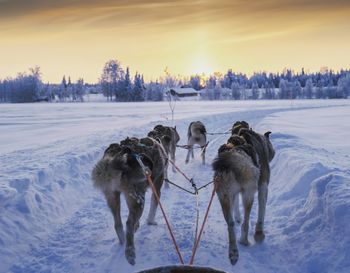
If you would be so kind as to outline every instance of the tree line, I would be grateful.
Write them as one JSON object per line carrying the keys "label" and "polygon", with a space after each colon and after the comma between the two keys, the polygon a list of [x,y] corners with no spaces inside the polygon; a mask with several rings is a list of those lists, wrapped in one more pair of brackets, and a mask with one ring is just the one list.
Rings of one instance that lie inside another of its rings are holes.
{"label": "tree line", "polygon": [[166,90],[172,87],[189,87],[198,91],[200,99],[213,100],[272,99],[310,99],[315,98],[319,99],[348,98],[350,94],[350,71],[348,70],[307,73],[302,69],[300,73],[287,69],[280,73],[272,73],[260,72],[248,77],[246,74],[233,72],[230,68],[225,74],[215,73],[207,77],[200,75],[195,75],[188,77],[173,76],[167,70],[164,76],[155,81],[145,82],[143,75],[137,72],[132,76],[128,67],[124,69],[118,60],[108,60],[102,70],[98,84],[86,84],[82,78],[73,83],[69,77],[63,76],[60,84],[43,83],[42,74],[39,67],[32,68],[26,73],[20,73],[14,78],[0,79],[0,102],[13,102],[18,103],[44,101],[51,102],[83,102],[86,94],[95,93],[100,93],[104,95],[107,101],[127,102],[134,101],[160,101],[164,99]]}

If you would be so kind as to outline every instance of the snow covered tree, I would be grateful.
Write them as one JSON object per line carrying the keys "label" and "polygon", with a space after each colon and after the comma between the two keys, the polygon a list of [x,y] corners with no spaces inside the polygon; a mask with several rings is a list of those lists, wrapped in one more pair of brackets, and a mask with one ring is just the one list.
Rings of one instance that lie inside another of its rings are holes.
{"label": "snow covered tree", "polygon": [[311,99],[313,96],[313,84],[312,79],[308,78],[310,79],[307,79],[305,84],[304,91],[304,98]]}
{"label": "snow covered tree", "polygon": [[288,97],[288,84],[287,80],[281,79],[279,85],[279,91],[280,89],[279,98],[282,99],[287,99]]}
{"label": "snow covered tree", "polygon": [[337,97],[338,98],[348,98],[348,97],[350,93],[350,73],[347,73],[346,75],[342,77],[338,80]]}
{"label": "snow covered tree", "polygon": [[114,95],[115,101],[119,101],[125,99],[124,96],[123,91],[122,89],[119,93],[121,87],[123,88],[122,84],[120,84],[120,81],[123,80],[124,76],[124,72],[119,61],[117,60],[111,60],[107,62],[106,62],[104,66],[103,71],[101,75],[100,82],[103,94],[107,97],[107,100],[111,101]]}
{"label": "snow covered tree", "polygon": [[318,99],[325,98],[324,89],[324,82],[321,78],[321,80],[319,80],[316,87],[316,91],[315,98]]}
{"label": "snow covered tree", "polygon": [[67,96],[67,89],[68,87],[67,82],[65,76],[66,75],[64,75],[62,80],[59,92],[58,97],[60,101],[65,101]]}
{"label": "snow covered tree", "polygon": [[263,95],[263,99],[272,99],[274,98],[273,93],[273,89],[272,89],[270,84],[267,82],[265,82],[263,86],[264,91],[262,97]]}
{"label": "snow covered tree", "polygon": [[201,82],[201,77],[198,75],[194,75],[196,76],[191,76],[190,81],[190,87],[191,87],[196,90],[198,91],[198,90],[202,89]]}
{"label": "snow covered tree", "polygon": [[134,96],[132,83],[131,81],[129,67],[127,67],[124,79],[119,82],[120,96],[120,100],[123,101],[133,101],[135,100]]}
{"label": "snow covered tree", "polygon": [[233,99],[238,100],[239,100],[241,96],[240,87],[238,83],[239,82],[233,82],[231,86],[232,95],[231,93],[231,95]]}
{"label": "snow covered tree", "polygon": [[144,99],[143,92],[144,94],[144,84],[141,75],[140,75],[136,73],[135,76],[134,80],[133,95],[133,101],[143,101]]}
{"label": "snow covered tree", "polygon": [[150,101],[162,101],[163,99],[163,91],[165,87],[161,84],[157,82],[151,82],[146,86],[145,93],[145,100]]}
{"label": "snow covered tree", "polygon": [[327,85],[325,93],[326,93],[326,97],[330,99],[336,98],[336,88],[333,83],[333,81],[329,81],[328,85]]}
{"label": "snow covered tree", "polygon": [[74,91],[76,100],[82,102],[84,101],[85,89],[84,85],[84,81],[81,77],[77,82],[74,87]]}
{"label": "snow covered tree", "polygon": [[252,86],[252,98],[253,100],[257,100],[259,97],[259,88],[257,82],[254,82]]}

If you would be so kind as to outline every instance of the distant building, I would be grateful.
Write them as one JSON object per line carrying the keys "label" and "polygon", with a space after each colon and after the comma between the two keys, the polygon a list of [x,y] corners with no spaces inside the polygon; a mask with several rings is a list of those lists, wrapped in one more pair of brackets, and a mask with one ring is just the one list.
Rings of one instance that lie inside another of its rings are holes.
{"label": "distant building", "polygon": [[197,97],[198,97],[199,93],[199,92],[192,88],[188,88],[174,87],[173,88],[169,88],[166,92],[167,95],[170,94],[173,96],[180,98]]}

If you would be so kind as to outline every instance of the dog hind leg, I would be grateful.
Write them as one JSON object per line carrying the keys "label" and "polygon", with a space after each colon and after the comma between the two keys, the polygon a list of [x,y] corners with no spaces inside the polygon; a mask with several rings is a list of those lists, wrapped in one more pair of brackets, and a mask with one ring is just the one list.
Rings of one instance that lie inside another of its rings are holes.
{"label": "dog hind leg", "polygon": [[188,148],[186,159],[185,161],[186,165],[189,161],[191,152],[191,147]]}
{"label": "dog hind leg", "polygon": [[126,199],[129,210],[129,213],[128,218],[126,224],[126,241],[125,256],[128,261],[131,265],[134,265],[136,256],[135,252],[134,239],[135,228],[136,228],[139,222],[139,220],[142,214],[144,206],[144,202],[141,199],[137,200],[134,198],[130,196],[126,196]]}
{"label": "dog hind leg", "polygon": [[227,224],[229,240],[229,258],[232,265],[236,264],[237,261],[239,256],[234,228],[234,221],[232,215],[232,206],[233,198],[225,194],[218,194],[224,217]]}
{"label": "dog hind leg", "polygon": [[268,192],[268,187],[267,183],[262,183],[258,188],[258,222],[257,220],[255,231],[254,238],[256,242],[260,242],[264,240],[265,236],[264,231],[264,221],[265,217],[266,207]]}
{"label": "dog hind leg", "polygon": [[233,204],[234,216],[235,220],[237,223],[241,223],[242,220],[239,207],[239,194],[236,194],[236,197],[235,195]]}
{"label": "dog hind leg", "polygon": [[120,209],[120,192],[112,192],[114,193],[110,193],[106,194],[107,203],[109,207],[110,208],[114,218],[114,227],[118,237],[120,244],[124,244],[125,240],[125,235],[121,218]]}
{"label": "dog hind leg", "polygon": [[247,246],[249,245],[248,237],[249,225],[250,215],[254,199],[254,191],[250,192],[251,191],[244,191],[242,194],[242,201],[244,209],[244,219],[241,228],[241,235],[240,240],[239,242],[244,245]]}
{"label": "dog hind leg", "polygon": [[[157,223],[155,220],[156,211],[158,206],[158,202],[154,194],[155,193],[152,193],[151,202],[149,213],[147,219],[147,224],[150,225],[157,225]],[[155,188],[159,198],[161,197],[161,188],[163,181],[163,175],[161,175],[157,178],[158,179],[153,181]]]}

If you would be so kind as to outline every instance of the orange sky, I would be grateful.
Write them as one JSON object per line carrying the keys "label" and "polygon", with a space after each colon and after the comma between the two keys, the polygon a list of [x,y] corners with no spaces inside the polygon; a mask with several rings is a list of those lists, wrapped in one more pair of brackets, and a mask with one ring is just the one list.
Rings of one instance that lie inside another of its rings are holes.
{"label": "orange sky", "polygon": [[219,71],[224,72],[229,68],[239,72],[250,73],[265,70],[275,72],[287,67],[298,70],[303,67],[311,71],[318,71],[323,65],[337,70],[350,67],[350,0],[305,0],[269,0],[251,1],[237,0],[159,1],[126,0],[122,1],[72,0],[0,0],[0,79],[11,76],[36,65],[41,67],[44,81],[60,82],[63,75],[70,75],[73,81],[82,76],[87,82],[97,82],[105,62],[110,59],[118,59],[124,67],[129,66],[132,73],[142,72],[148,80],[164,75],[165,66],[173,74],[189,75],[195,73]]}

